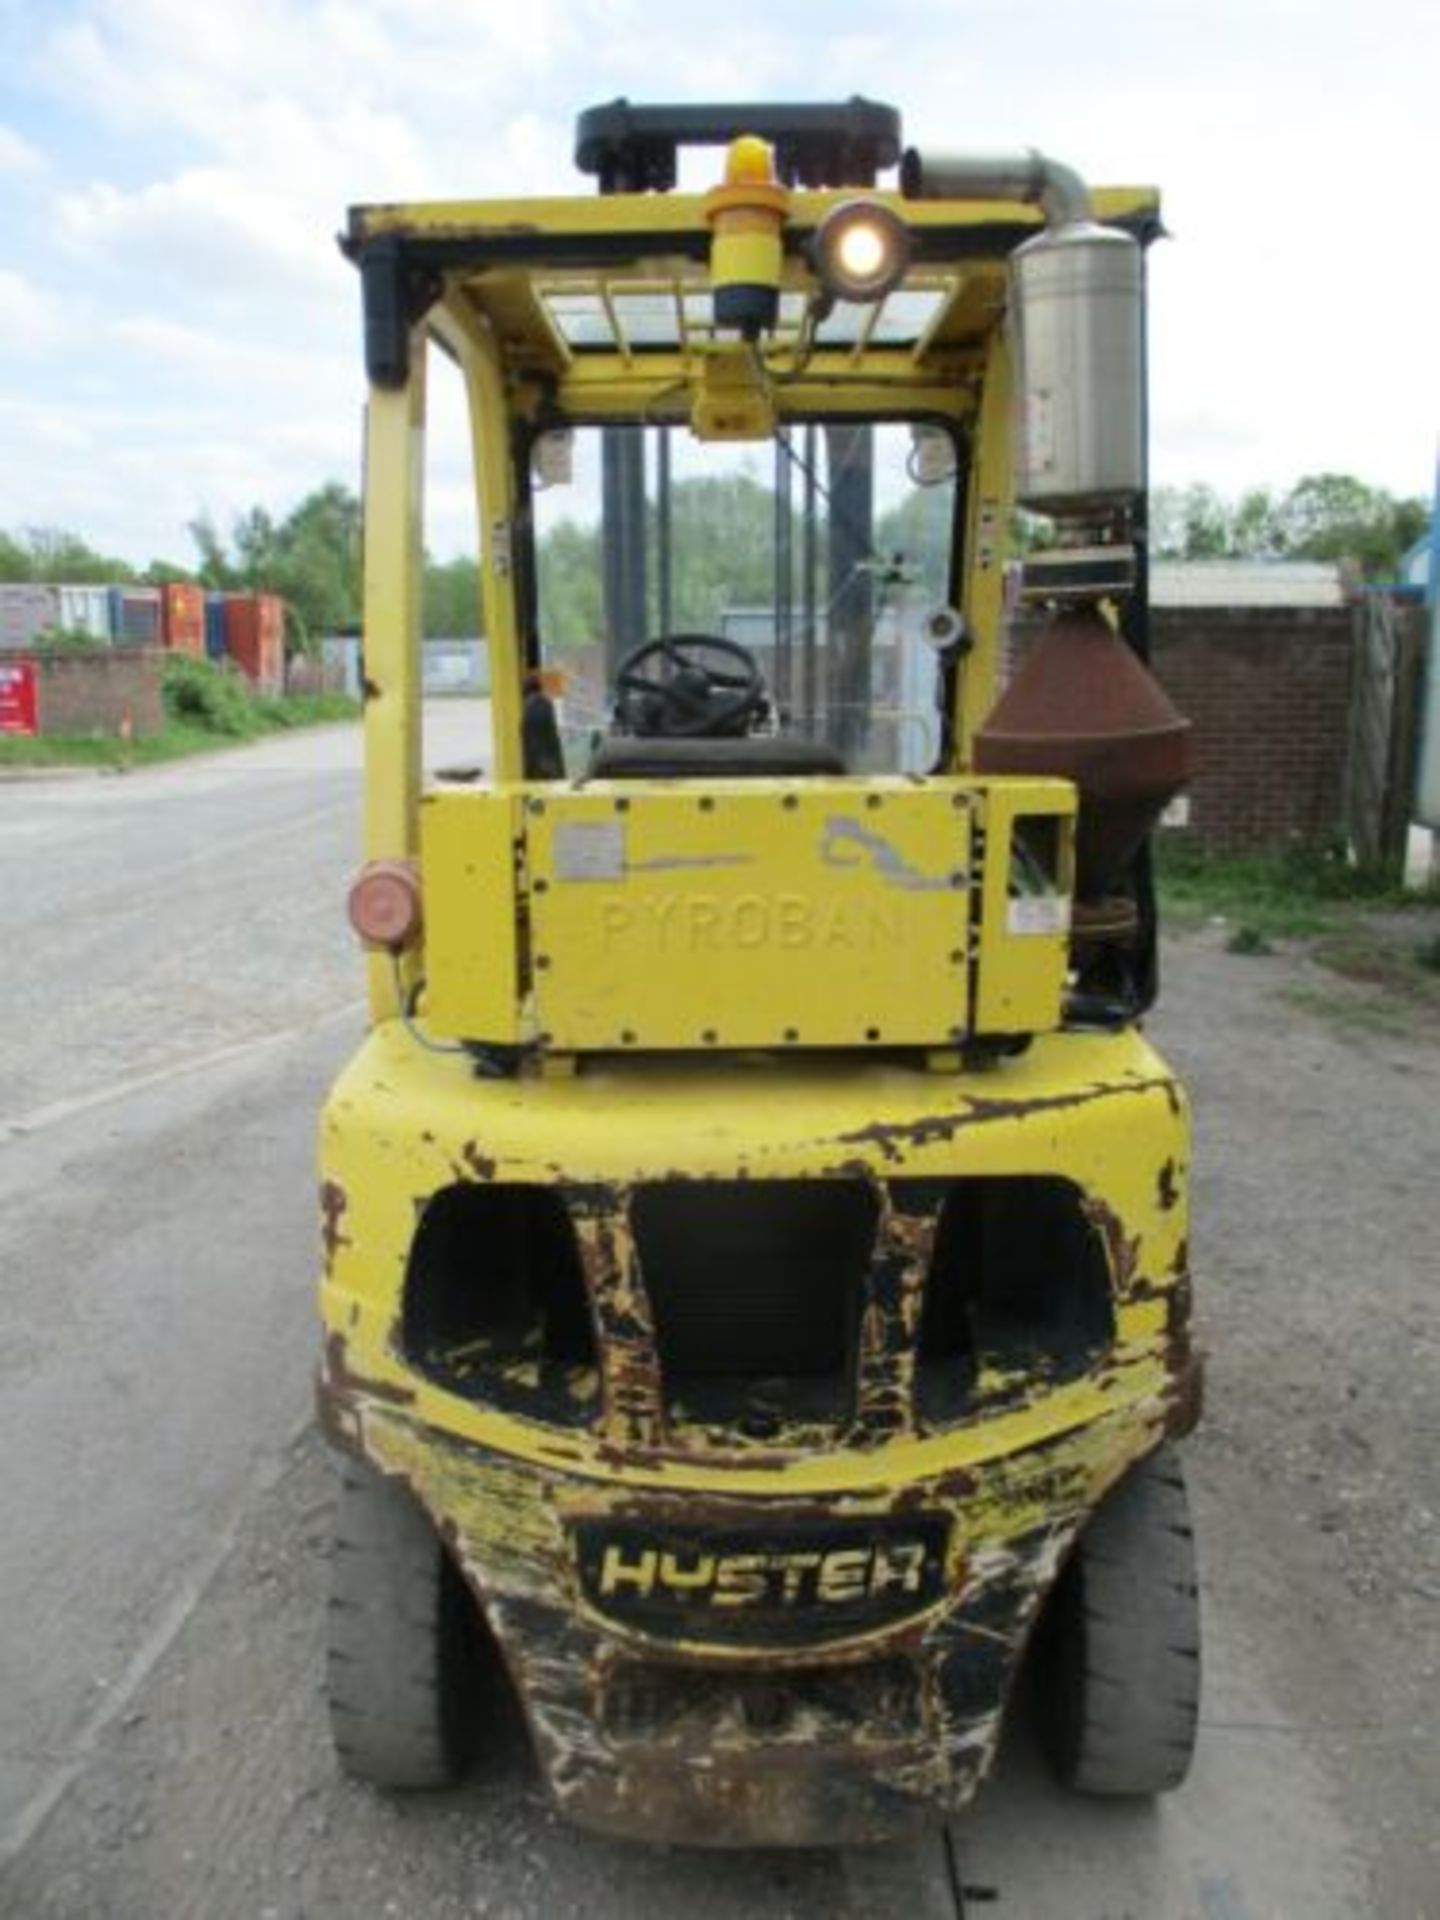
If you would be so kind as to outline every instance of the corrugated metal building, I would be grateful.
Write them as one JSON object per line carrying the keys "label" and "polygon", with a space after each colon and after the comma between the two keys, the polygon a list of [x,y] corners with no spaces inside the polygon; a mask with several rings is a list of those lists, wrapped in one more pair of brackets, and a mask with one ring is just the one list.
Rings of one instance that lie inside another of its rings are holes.
{"label": "corrugated metal building", "polygon": [[1336,563],[1295,560],[1156,560],[1150,571],[1150,603],[1156,608],[1333,608],[1346,606],[1351,596],[1345,569]]}

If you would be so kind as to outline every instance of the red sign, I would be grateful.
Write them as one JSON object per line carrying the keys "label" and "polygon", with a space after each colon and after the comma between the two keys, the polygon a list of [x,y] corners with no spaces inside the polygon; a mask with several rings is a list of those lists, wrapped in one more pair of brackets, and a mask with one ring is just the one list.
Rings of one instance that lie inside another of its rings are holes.
{"label": "red sign", "polygon": [[0,734],[16,734],[33,735],[38,732],[38,711],[36,669],[33,662],[23,661],[18,663],[0,663]]}

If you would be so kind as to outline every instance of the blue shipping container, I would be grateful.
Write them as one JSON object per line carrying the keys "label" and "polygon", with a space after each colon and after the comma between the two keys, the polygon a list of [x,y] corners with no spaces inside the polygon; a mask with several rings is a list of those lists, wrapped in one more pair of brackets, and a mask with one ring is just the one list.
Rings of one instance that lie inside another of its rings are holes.
{"label": "blue shipping container", "polygon": [[159,647],[162,643],[162,614],[161,597],[159,589],[111,586],[110,593],[111,628],[113,642],[116,646]]}
{"label": "blue shipping container", "polygon": [[225,595],[221,592],[211,592],[206,594],[205,613],[205,651],[210,659],[218,661],[225,659]]}

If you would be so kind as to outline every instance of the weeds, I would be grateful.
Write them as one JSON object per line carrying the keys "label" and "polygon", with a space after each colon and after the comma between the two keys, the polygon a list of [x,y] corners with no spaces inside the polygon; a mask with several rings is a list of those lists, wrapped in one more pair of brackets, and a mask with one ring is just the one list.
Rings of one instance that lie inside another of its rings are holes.
{"label": "weeds", "polygon": [[235,668],[191,656],[170,654],[163,663],[161,690],[167,724],[160,733],[127,740],[112,735],[11,737],[0,739],[0,768],[72,766],[121,769],[152,764],[252,739],[271,732],[356,717],[358,705],[341,693],[282,696],[260,694]]}
{"label": "weeds", "polygon": [[1240,925],[1226,942],[1226,951],[1236,955],[1259,956],[1273,955],[1275,949],[1271,942],[1257,929],[1250,925]]}
{"label": "weeds", "polygon": [[260,700],[240,673],[229,667],[204,659],[178,654],[168,654],[162,669],[162,696],[168,718],[175,724],[234,738],[251,737],[265,726]]}
{"label": "weeds", "polygon": [[[1308,937],[1323,933],[1357,907],[1396,909],[1438,903],[1440,894],[1407,890],[1391,867],[1356,866],[1337,848],[1298,848],[1270,854],[1246,856],[1211,855],[1163,836],[1157,844],[1156,869],[1163,914],[1174,926],[1192,926],[1220,918],[1261,939]],[[1260,951],[1250,946],[1237,951]]]}

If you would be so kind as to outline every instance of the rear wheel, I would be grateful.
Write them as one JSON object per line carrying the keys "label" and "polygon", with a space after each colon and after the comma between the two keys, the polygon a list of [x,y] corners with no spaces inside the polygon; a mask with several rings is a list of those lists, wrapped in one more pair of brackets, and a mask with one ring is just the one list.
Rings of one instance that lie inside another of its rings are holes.
{"label": "rear wheel", "polygon": [[1086,1527],[1052,1594],[1042,1636],[1039,1698],[1042,1736],[1059,1779],[1076,1790],[1105,1795],[1149,1796],[1178,1787],[1189,1768],[1196,1736],[1199,1689],[1199,1617],[1193,1533],[1178,1455],[1166,1446],[1134,1468],[1106,1498]]}
{"label": "rear wheel", "polygon": [[365,1462],[345,1460],[338,1489],[329,1618],[328,1689],[332,1738],[346,1771],[382,1786],[407,1790],[450,1785],[462,1775],[470,1757],[470,1691],[478,1634],[473,1602],[426,1513],[405,1485],[383,1476]]}

